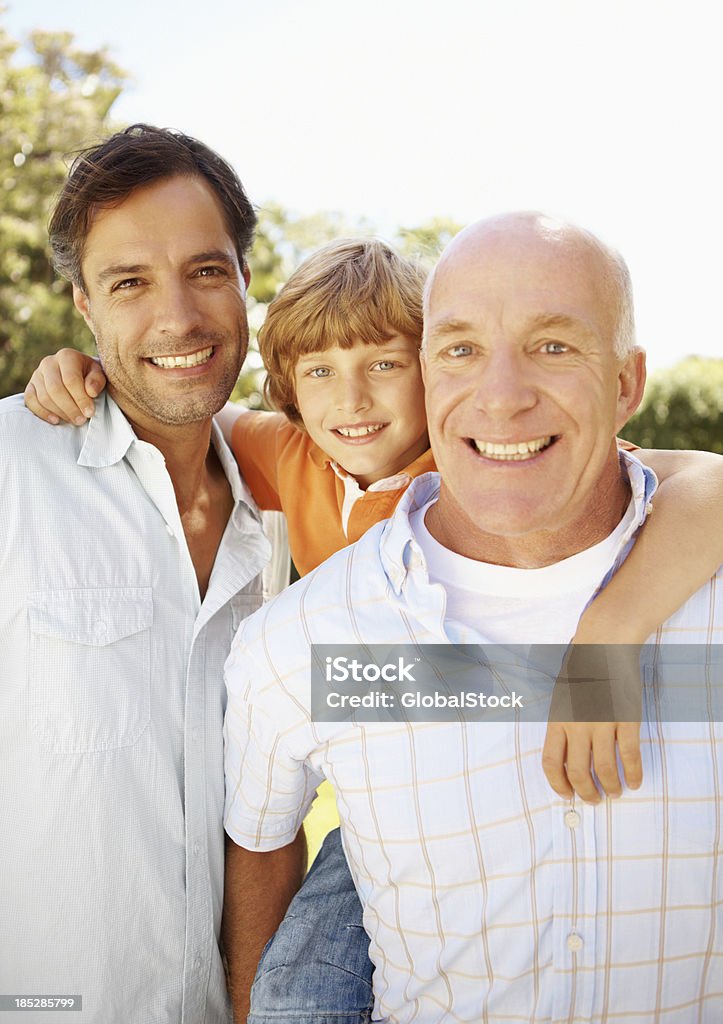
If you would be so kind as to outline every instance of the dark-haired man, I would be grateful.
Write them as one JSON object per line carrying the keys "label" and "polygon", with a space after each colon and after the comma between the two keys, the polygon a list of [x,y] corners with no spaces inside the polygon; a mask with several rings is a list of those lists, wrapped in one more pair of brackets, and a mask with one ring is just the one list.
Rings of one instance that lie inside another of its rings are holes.
{"label": "dark-haired man", "polygon": [[[245,296],[255,215],[235,172],[210,149],[185,135],[140,125],[118,134],[77,158],[53,215],[50,232],[56,267],[72,281],[75,304],[95,336],[109,385],[86,428],[50,428],[13,398],[0,403],[1,496],[0,561],[3,577],[0,622],[4,669],[0,695],[0,740],[4,779],[0,794],[0,992],[8,1019],[49,1021],[47,997],[69,996],[93,1024],[223,1024],[231,1015],[218,943],[223,889],[222,665],[238,622],[261,603],[260,572],[270,553],[254,507],[211,416],[226,402],[245,356],[248,337]],[[303,839],[287,861],[291,892],[302,876]],[[13,999],[36,997],[31,1013]]]}

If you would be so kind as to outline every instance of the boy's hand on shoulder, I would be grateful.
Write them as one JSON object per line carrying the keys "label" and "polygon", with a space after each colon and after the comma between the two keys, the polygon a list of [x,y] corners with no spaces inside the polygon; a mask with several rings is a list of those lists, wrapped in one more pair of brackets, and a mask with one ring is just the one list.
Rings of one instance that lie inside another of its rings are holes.
{"label": "boy's hand on shoulder", "polygon": [[643,778],[640,751],[640,728],[642,704],[642,686],[639,663],[640,644],[596,644],[574,643],[569,647],[553,691],[547,732],[542,755],[543,770],[553,790],[562,797],[571,798],[575,792],[586,802],[597,803],[601,800],[600,789],[605,796],[618,797],[623,792],[617,763],[619,758],[625,782],[629,789],[638,789]]}
{"label": "boy's hand on shoulder", "polygon": [[585,802],[595,804],[601,801],[599,786],[606,797],[618,797],[623,793],[618,771],[617,752],[619,754],[626,785],[631,789],[638,789],[642,782],[642,764],[640,754],[640,722],[555,722],[551,721],[548,726],[542,757],[543,770],[553,790],[564,798],[569,799],[576,793]]}
{"label": "boy's hand on shoulder", "polygon": [[94,415],[94,398],[101,393],[106,384],[106,378],[98,361],[90,356],[73,349],[62,349],[53,355],[45,357],[33,373],[24,393],[25,404],[35,415],[53,425],[63,421],[81,425]]}

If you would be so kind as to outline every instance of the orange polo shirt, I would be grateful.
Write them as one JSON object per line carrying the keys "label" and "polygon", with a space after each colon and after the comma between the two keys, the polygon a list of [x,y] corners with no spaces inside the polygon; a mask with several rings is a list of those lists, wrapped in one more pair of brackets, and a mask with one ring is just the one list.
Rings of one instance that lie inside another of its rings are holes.
{"label": "orange polo shirt", "polygon": [[260,508],[264,510],[281,510],[286,514],[291,555],[300,575],[305,575],[338,550],[359,539],[372,525],[390,516],[412,479],[436,468],[430,449],[397,475],[374,483],[365,491],[361,490],[355,479],[344,472],[302,431],[298,429],[281,413],[245,412],[235,422],[231,438],[231,447],[242,474]]}
{"label": "orange polo shirt", "polygon": [[[430,449],[397,475],[377,482],[362,492],[355,479],[341,469],[302,431],[298,429],[281,413],[245,412],[236,419],[231,436],[231,447],[242,474],[261,510],[281,510],[286,514],[291,555],[299,574],[303,576],[340,549],[357,540],[373,525],[390,516],[413,478],[437,469]],[[637,446],[618,439],[619,446],[633,451]]]}

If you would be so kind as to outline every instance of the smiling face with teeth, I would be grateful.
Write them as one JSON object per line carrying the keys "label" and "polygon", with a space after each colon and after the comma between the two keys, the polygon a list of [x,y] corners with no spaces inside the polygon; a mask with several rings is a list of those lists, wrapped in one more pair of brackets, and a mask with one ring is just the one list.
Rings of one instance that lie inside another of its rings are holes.
{"label": "smiling face with teeth", "polygon": [[349,349],[336,346],[300,357],[294,371],[295,397],[305,428],[314,442],[340,466],[357,479],[362,487],[400,472],[428,448],[423,388],[417,343],[402,335],[396,334],[380,345],[358,341]]}
{"label": "smiling face with teeth", "polygon": [[74,286],[74,301],[95,336],[110,392],[140,433],[153,432],[159,424],[174,426],[205,422],[223,406],[233,388],[245,356],[248,339],[244,277],[220,204],[209,185],[200,178],[177,176],[136,189],[122,204],[97,212],[86,239],[82,265],[86,293]]}
{"label": "smiling face with teeth", "polygon": [[605,252],[577,230],[534,215],[512,215],[476,225],[456,238],[437,268],[427,299],[423,361],[430,439],[442,480],[440,499],[427,516],[427,525],[444,545],[470,557],[513,565],[549,564],[598,542],[616,526],[629,499],[617,459],[615,434],[638,405],[644,381],[644,360],[639,350],[622,360],[614,352],[619,297]]}

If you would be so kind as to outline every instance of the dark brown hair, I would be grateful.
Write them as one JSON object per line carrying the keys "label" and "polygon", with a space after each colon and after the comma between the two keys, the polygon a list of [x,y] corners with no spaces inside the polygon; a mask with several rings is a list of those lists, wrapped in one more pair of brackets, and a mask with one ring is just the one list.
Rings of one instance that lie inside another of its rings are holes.
{"label": "dark brown hair", "polygon": [[309,257],[291,276],[269,306],[265,321],[258,334],[259,349],[268,373],[264,386],[267,401],[298,426],[304,426],[296,404],[294,370],[300,356],[335,346],[348,350],[358,341],[381,346],[397,332],[420,344],[422,335],[422,295],[426,272],[418,262],[402,257],[380,240],[346,238],[330,243]]}
{"label": "dark brown hair", "polygon": [[203,178],[210,186],[221,204],[229,233],[234,242],[241,267],[253,241],[256,215],[240,181],[230,164],[200,141],[171,129],[163,129],[144,124],[134,124],[99,144],[79,152],[75,157],[68,177],[56,203],[49,225],[49,233],[54,267],[58,273],[85,290],[81,267],[86,239],[97,211],[120,204],[136,189],[162,179],[182,175]]}

